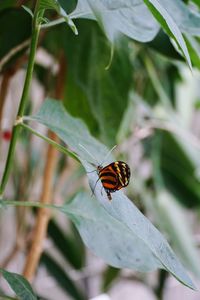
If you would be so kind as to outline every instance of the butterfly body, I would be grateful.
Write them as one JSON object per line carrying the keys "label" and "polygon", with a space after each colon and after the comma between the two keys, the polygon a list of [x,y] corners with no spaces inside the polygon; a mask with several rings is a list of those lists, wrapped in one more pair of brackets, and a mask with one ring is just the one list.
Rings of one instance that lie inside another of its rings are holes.
{"label": "butterfly body", "polygon": [[112,200],[111,193],[121,189],[121,188],[125,187],[129,184],[130,176],[130,169],[128,165],[125,162],[121,161],[115,161],[117,162],[113,162],[103,168],[100,164],[97,168],[97,171],[102,184],[107,194],[109,200]]}

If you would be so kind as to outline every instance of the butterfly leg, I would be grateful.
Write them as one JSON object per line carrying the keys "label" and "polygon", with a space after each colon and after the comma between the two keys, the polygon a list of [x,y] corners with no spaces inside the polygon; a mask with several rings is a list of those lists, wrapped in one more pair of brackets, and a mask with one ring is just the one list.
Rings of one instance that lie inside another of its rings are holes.
{"label": "butterfly leg", "polygon": [[106,189],[102,186],[101,190],[101,194],[103,197],[103,192],[102,194],[103,189],[104,189],[106,193],[109,200],[113,200],[112,199],[110,191]]}
{"label": "butterfly leg", "polygon": [[110,202],[112,199],[111,194],[109,190],[106,190],[107,196]]}

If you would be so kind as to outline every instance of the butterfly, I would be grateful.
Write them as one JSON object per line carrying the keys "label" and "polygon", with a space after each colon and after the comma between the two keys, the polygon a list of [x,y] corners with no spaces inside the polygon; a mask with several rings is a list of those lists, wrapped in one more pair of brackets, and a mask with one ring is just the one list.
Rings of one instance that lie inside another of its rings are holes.
{"label": "butterfly", "polygon": [[129,166],[125,162],[121,161],[115,161],[104,167],[100,166],[102,165],[97,166],[98,175],[105,190],[108,198],[110,200],[112,200],[111,193],[112,193],[125,187],[129,184],[130,176],[131,174]]}
{"label": "butterfly", "polygon": [[[109,200],[112,200],[111,192],[112,193],[121,189],[122,188],[126,187],[129,183],[131,174],[130,169],[130,167],[125,162],[121,161],[116,161],[111,163],[104,167],[101,165],[104,163],[97,165],[96,165],[92,163],[91,164],[96,167],[96,170],[99,177],[95,184],[93,191],[93,195],[97,184],[99,180],[100,180]],[[106,156],[105,161],[109,155],[113,150],[116,146],[114,146],[108,153]],[[86,148],[81,145],[79,145],[83,148],[93,157],[94,160],[94,157],[87,150]]]}

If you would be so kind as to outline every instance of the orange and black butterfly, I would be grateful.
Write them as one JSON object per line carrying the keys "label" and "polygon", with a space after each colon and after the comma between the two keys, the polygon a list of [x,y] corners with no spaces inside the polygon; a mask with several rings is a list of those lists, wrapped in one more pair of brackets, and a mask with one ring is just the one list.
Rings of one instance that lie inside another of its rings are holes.
{"label": "orange and black butterfly", "polygon": [[112,200],[111,193],[121,189],[121,188],[126,187],[129,183],[131,173],[129,167],[125,162],[121,161],[116,161],[104,167],[103,168],[100,164],[97,168],[99,177],[106,192],[109,200]]}
{"label": "orange and black butterfly", "polygon": [[[96,167],[99,178],[96,182],[93,192],[94,193],[95,188],[98,181],[100,180],[109,200],[112,200],[111,193],[112,193],[121,189],[122,188],[126,187],[129,183],[131,173],[129,167],[125,162],[121,161],[115,161],[104,167],[103,167],[101,163],[100,165],[96,165],[92,163],[91,164]],[[113,150],[116,146],[114,146],[108,153],[106,156],[105,160]],[[87,151],[87,153],[95,159],[87,150],[86,148],[81,145],[79,145]]]}

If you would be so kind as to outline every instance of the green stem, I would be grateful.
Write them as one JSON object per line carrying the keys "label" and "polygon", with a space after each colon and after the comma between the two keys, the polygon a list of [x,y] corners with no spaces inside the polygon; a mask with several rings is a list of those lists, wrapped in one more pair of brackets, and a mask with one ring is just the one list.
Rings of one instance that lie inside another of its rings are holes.
{"label": "green stem", "polygon": [[47,28],[61,24],[65,22],[66,22],[64,18],[59,18],[59,19],[52,21],[42,25],[41,28],[41,29],[46,28]]}
{"label": "green stem", "polygon": [[56,205],[50,204],[43,204],[40,202],[21,201],[4,200],[3,199],[0,203],[0,207],[15,206],[31,207],[42,208],[59,209],[57,210],[61,209],[61,207]]}
{"label": "green stem", "polygon": [[[66,150],[68,149],[59,144],[54,141],[46,136],[43,135],[39,133],[29,126],[23,123],[20,123],[20,126],[30,131],[30,132],[44,140],[55,147],[56,148],[61,152],[70,156],[78,161],[79,161],[78,157],[72,152],[68,150]],[[27,117],[23,118],[26,119],[26,118]]]}
{"label": "green stem", "polygon": [[[40,21],[39,21],[43,14],[43,10],[38,13],[38,2],[40,1],[37,1],[35,11],[33,22],[33,29],[30,47],[30,53],[25,80],[22,94],[18,111],[17,115],[17,119],[19,119],[23,116],[25,108],[28,98],[33,71],[36,49],[39,35],[40,27]],[[3,176],[1,181],[0,190],[0,200],[2,197],[5,189],[10,173],[14,156],[15,149],[20,130],[20,126],[16,123],[13,128],[12,137],[8,152],[6,163],[4,170]]]}

